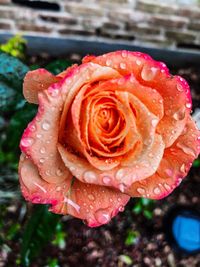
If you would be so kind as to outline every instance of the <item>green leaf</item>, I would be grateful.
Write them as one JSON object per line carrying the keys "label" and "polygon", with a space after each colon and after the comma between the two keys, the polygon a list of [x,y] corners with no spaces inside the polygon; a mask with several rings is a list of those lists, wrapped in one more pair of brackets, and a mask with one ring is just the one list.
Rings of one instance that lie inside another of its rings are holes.
{"label": "green leaf", "polygon": [[144,216],[148,219],[152,219],[153,217],[153,212],[148,210],[144,210],[143,213]]}
{"label": "green leaf", "polygon": [[126,255],[120,255],[119,258],[119,260],[127,265],[130,265],[134,262],[133,261],[130,256]]}
{"label": "green leaf", "polygon": [[132,211],[136,214],[137,214],[141,213],[142,209],[142,207],[140,203],[139,202],[133,207]]}
{"label": "green leaf", "polygon": [[72,62],[68,60],[61,59],[57,59],[59,60],[56,60],[47,65],[45,68],[46,69],[55,75],[56,75],[63,71],[67,68],[72,65]]}
{"label": "green leaf", "polygon": [[138,241],[138,237],[139,239],[140,233],[137,231],[129,230],[127,234],[126,240],[125,241],[125,245],[129,246],[137,243]]}
{"label": "green leaf", "polygon": [[59,267],[58,262],[58,260],[56,259],[49,259],[48,262],[48,267]]}
{"label": "green leaf", "polygon": [[193,167],[197,168],[200,167],[200,159],[199,158],[197,159],[193,162]]}
{"label": "green leaf", "polygon": [[32,213],[30,218],[27,223],[24,231],[22,239],[21,252],[21,258],[22,266],[25,267],[29,266],[33,259],[38,256],[41,251],[45,245],[47,245],[51,240],[55,232],[57,224],[60,218],[60,216],[49,212],[47,206],[43,205],[35,205]]}

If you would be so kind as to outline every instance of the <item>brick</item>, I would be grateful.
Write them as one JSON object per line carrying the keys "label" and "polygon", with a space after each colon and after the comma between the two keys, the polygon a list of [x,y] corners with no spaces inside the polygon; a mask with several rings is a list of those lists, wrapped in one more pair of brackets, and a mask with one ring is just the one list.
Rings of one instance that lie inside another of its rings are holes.
{"label": "brick", "polygon": [[138,34],[152,35],[156,35],[160,34],[160,29],[151,27],[147,25],[148,26],[144,25],[142,26],[141,24],[141,26],[134,24],[128,24],[127,26],[127,30],[130,31],[131,31]]}
{"label": "brick", "polygon": [[185,43],[194,42],[196,38],[196,34],[194,33],[192,33],[188,31],[188,32],[172,31],[166,31],[165,35],[166,35],[167,38],[169,38],[169,40],[173,40],[179,42]]}
{"label": "brick", "polygon": [[11,28],[11,23],[5,22],[0,22],[0,30],[10,30]]}
{"label": "brick", "polygon": [[40,14],[38,15],[39,19],[43,20],[41,21],[56,23],[62,24],[66,24],[73,25],[77,23],[77,19],[72,17],[73,16],[68,16],[67,14],[63,15],[55,14],[50,14],[46,13],[48,14]]}
{"label": "brick", "polygon": [[3,18],[7,19],[12,18],[13,19],[14,18],[14,14],[15,14],[14,10],[11,9],[3,6],[4,7],[0,6],[0,18],[3,19]]}
{"label": "brick", "polygon": [[177,5],[167,4],[161,3],[155,3],[155,1],[138,0],[135,9],[138,10],[145,12],[153,13],[157,14],[161,13],[166,14],[175,14],[178,8]]}
{"label": "brick", "polygon": [[119,8],[121,9],[116,9],[109,11],[108,11],[107,15],[108,19],[111,19],[113,21],[117,21],[128,22],[131,18],[132,11],[129,9],[123,9]]}
{"label": "brick", "polygon": [[25,31],[38,32],[50,33],[52,30],[52,28],[41,25],[29,24],[25,23],[27,24],[23,23],[18,23],[17,25],[19,30]]}
{"label": "brick", "polygon": [[177,15],[178,15],[194,19],[200,19],[200,8],[196,7],[195,9],[192,7],[187,7],[189,8],[184,7],[180,7],[177,11]]}
{"label": "brick", "polygon": [[188,29],[196,31],[200,31],[200,21],[193,21],[188,25]]}
{"label": "brick", "polygon": [[114,39],[118,39],[127,40],[131,41],[135,39],[135,36],[131,33],[126,32],[121,30],[110,30],[106,28],[102,28],[97,31],[97,34],[100,36]]}
{"label": "brick", "polygon": [[78,15],[89,16],[93,16],[100,17],[104,15],[104,10],[99,8],[99,6],[97,5],[87,5],[83,3],[70,3],[65,5],[65,11],[69,12],[71,14]]}
{"label": "brick", "polygon": [[74,29],[64,28],[66,29],[61,29],[57,31],[62,35],[76,35],[87,36],[91,36],[95,34],[95,31],[93,30],[76,29]]}
{"label": "brick", "polygon": [[187,25],[187,24],[189,20],[186,18],[184,18],[176,16],[157,15],[153,15],[150,21],[150,24],[162,26],[169,28],[167,27],[177,28],[181,28]]}
{"label": "brick", "polygon": [[11,0],[0,0],[0,5],[3,4],[10,4],[11,2]]}

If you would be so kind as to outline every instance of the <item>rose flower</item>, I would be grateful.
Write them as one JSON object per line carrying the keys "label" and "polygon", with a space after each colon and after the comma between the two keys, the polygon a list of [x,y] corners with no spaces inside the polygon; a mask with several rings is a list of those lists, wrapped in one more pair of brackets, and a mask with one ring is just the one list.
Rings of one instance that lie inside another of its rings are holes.
{"label": "rose flower", "polygon": [[154,199],[160,199],[171,193],[187,174],[194,159],[198,156],[200,149],[200,134],[190,116],[191,108],[191,99],[189,87],[186,81],[178,76],[171,76],[165,64],[155,61],[149,56],[140,52],[119,51],[97,56],[86,56],[80,66],[74,65],[56,76],[43,69],[31,71],[25,76],[23,89],[24,95],[28,102],[39,104],[37,116],[29,124],[23,134],[20,145],[22,153],[19,165],[19,173],[22,192],[25,199],[33,203],[50,204],[50,211],[60,214],[68,214],[84,220],[91,227],[99,226],[108,223],[118,212],[123,210],[130,197],[142,197]]}

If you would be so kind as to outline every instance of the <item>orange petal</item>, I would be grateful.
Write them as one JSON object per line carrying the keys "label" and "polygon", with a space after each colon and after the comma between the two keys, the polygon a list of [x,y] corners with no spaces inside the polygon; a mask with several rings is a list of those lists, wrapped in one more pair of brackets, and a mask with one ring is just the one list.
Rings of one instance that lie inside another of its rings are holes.
{"label": "orange petal", "polygon": [[57,92],[61,89],[59,84],[54,84],[56,85],[50,87],[49,91],[45,90],[39,94],[39,107],[38,112],[36,116],[26,129],[23,134],[20,144],[21,151],[30,156],[35,165],[38,167],[40,175],[48,182],[55,183],[60,182],[70,176],[70,172],[66,168],[63,162],[57,149],[58,137],[58,133],[60,118],[60,108],[62,109],[63,104],[63,100],[61,94]]}
{"label": "orange petal", "polygon": [[198,155],[200,151],[200,131],[196,127],[194,123],[190,117],[187,122],[184,130],[173,145],[165,150],[163,158],[157,171],[155,174],[139,182],[133,183],[131,187],[126,191],[130,195],[136,197],[141,197],[141,196],[154,199],[161,199],[169,194],[179,185],[182,180],[187,174],[194,160]]}
{"label": "orange petal", "polygon": [[131,74],[132,73],[137,80],[143,85],[149,87],[156,90],[160,94],[163,99],[163,102],[165,114],[159,124],[158,129],[159,133],[163,136],[164,141],[167,147],[171,146],[173,143],[181,133],[185,125],[187,116],[191,110],[191,99],[189,87],[187,83],[183,78],[175,76],[170,76],[167,67],[162,63],[158,62],[154,60],[149,56],[145,54],[137,52],[123,51],[115,51],[95,58],[90,61],[105,66],[109,66],[113,68],[123,75]]}
{"label": "orange petal", "polygon": [[24,96],[29,103],[39,104],[38,103],[38,93],[44,90],[48,89],[48,87],[54,83],[58,82],[61,78],[56,76],[55,76],[46,70],[41,68],[36,70],[30,71],[27,73],[24,79],[23,88],[23,92]]}
{"label": "orange petal", "polygon": [[50,204],[51,206],[50,211],[60,214],[69,214],[75,217],[85,220],[90,227],[95,227],[109,222],[112,217],[116,216],[118,212],[123,210],[130,197],[129,196],[108,188],[94,185],[84,184],[77,180],[72,182],[72,179],[67,179],[60,183],[54,184],[48,183],[41,178],[36,168],[33,164],[30,159],[26,158],[22,155],[20,160],[19,169],[20,180],[23,196],[24,194],[25,199],[33,203],[44,204]]}
{"label": "orange petal", "polygon": [[64,195],[69,189],[71,184],[72,175],[71,177],[67,177],[66,179],[59,183],[49,183],[42,179],[42,178],[39,174],[37,168],[30,159],[23,154],[22,154],[20,158],[19,167],[19,178],[23,195],[27,201],[38,204],[51,204],[52,206],[52,210],[56,211],[60,211],[60,203],[64,202],[63,201]]}

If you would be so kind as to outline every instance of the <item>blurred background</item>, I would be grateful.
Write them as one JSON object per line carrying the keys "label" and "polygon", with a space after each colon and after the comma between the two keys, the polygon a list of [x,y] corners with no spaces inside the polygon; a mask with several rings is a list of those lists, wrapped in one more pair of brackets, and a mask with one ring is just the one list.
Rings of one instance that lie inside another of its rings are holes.
{"label": "blurred background", "polygon": [[[193,117],[200,126],[200,0],[194,0],[109,0],[53,0],[49,1],[7,0],[0,0],[0,267],[72,267],[76,266],[115,267],[131,266],[138,267],[200,267],[200,254],[196,251],[189,251],[183,246],[194,242],[198,248],[200,241],[200,224],[183,224],[182,231],[178,231],[178,236],[182,238],[182,248],[173,235],[172,222],[177,214],[181,214],[182,218],[190,215],[199,222],[200,202],[200,159],[196,159],[188,175],[177,189],[169,196],[163,200],[155,201],[144,199],[132,199],[129,203],[124,212],[122,212],[107,225],[96,229],[89,228],[81,221],[68,216],[59,216],[48,212],[48,207],[28,204],[23,200],[20,193],[17,170],[20,152],[18,147],[20,138],[28,122],[34,117],[37,108],[24,100],[22,93],[23,78],[27,71],[43,67],[56,74],[62,71],[74,63],[80,63],[81,58],[87,54],[99,54],[121,49],[136,50],[148,53],[156,59],[166,62],[171,73],[183,76],[190,84],[193,102]],[[183,232],[188,233],[186,237]]]}

